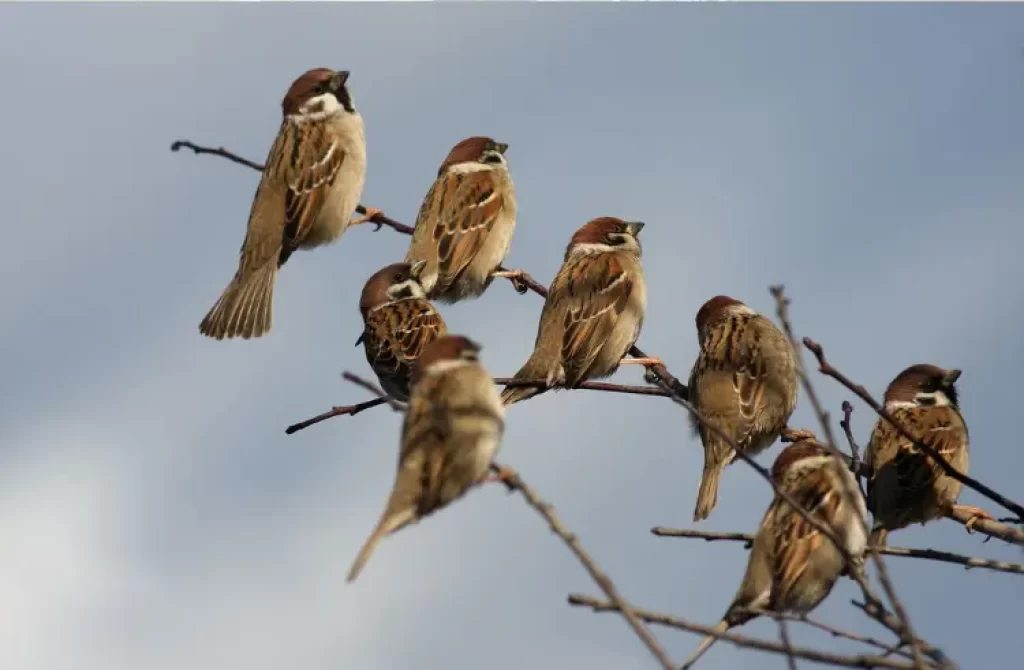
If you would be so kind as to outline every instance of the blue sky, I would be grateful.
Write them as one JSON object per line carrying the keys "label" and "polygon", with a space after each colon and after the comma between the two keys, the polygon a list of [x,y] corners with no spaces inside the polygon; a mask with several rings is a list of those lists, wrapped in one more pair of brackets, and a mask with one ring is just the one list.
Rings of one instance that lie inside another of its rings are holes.
{"label": "blue sky", "polygon": [[[798,332],[823,342],[832,361],[877,393],[905,365],[925,361],[964,369],[960,392],[972,439],[971,475],[1020,500],[1014,372],[1022,366],[1024,215],[1024,10],[1015,6],[457,5],[224,5],[4,6],[0,11],[0,75],[5,87],[3,192],[8,252],[0,295],[2,376],[9,391],[0,403],[0,667],[22,670],[365,668],[649,668],[652,662],[620,618],[569,609],[564,594],[597,590],[533,511],[495,486],[384,542],[356,584],[344,585],[344,574],[384,503],[393,474],[400,418],[385,409],[336,420],[286,438],[283,427],[331,406],[366,399],[339,372],[368,373],[358,337],[358,293],[366,276],[403,255],[407,237],[353,228],[337,245],[298,257],[278,276],[273,333],[257,342],[215,342],[198,336],[197,324],[233,273],[257,174],[219,159],[168,152],[178,137],[226,147],[262,162],[279,123],[279,100],[293,77],[313,66],[344,68],[367,126],[369,166],[364,202],[410,225],[441,159],[456,140],[481,133],[506,142],[521,213],[508,264],[549,282],[572,230],[595,215],[643,219],[649,311],[640,345],[684,378],[697,351],[692,317],[705,298],[724,292],[770,313],[769,284],[786,283]],[[702,455],[682,412],[665,400],[576,392],[551,394],[511,408],[501,460],[517,468],[545,496],[634,603],[711,623],[725,610],[747,558],[737,546],[652,538],[653,525],[690,526]],[[969,668],[994,667],[1023,650],[1018,624],[1024,583],[1012,576],[891,558],[898,589],[919,631]],[[498,283],[482,299],[444,309],[448,324],[484,343],[483,360],[496,375],[512,374],[531,350],[541,301]],[[719,507],[701,529],[753,531],[771,494],[749,469],[736,465],[724,475]],[[1019,561],[1019,549],[969,536],[956,524],[944,522],[895,534],[890,542]],[[882,636],[847,603],[856,592],[844,583],[817,612],[823,620]],[[720,644],[700,664],[709,669],[735,667],[756,657]],[[681,661],[699,640],[695,635],[657,631],[672,654]],[[847,395],[823,378],[816,385],[833,411]],[[858,404],[854,430],[865,441],[874,418]],[[847,646],[799,629],[795,640],[847,650]],[[639,384],[641,371],[626,367],[615,380]],[[775,626],[761,621],[744,632],[774,636]],[[803,403],[792,424],[814,426]],[[781,659],[758,656],[759,667],[784,667]]]}

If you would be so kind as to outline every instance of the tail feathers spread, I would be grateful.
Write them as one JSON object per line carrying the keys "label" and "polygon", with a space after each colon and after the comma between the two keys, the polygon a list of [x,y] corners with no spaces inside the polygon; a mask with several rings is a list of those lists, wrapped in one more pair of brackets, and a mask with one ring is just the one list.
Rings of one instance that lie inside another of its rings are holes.
{"label": "tail feathers spread", "polygon": [[386,513],[362,547],[351,567],[346,580],[351,583],[356,579],[373,553],[382,538],[414,520],[415,514],[415,508],[411,508],[391,514]]}
{"label": "tail feathers spread", "polygon": [[199,329],[201,334],[217,339],[240,337],[247,339],[262,336],[270,330],[272,323],[272,301],[274,281],[278,267],[275,261],[267,263],[255,272],[249,275],[241,283],[239,273],[234,277],[216,303],[201,322]]}
{"label": "tail feathers spread", "polygon": [[694,515],[694,522],[706,519],[710,514],[716,505],[720,478],[724,467],[716,463],[705,462],[702,478],[700,484]]}
{"label": "tail feathers spread", "polygon": [[[707,636],[701,643],[696,650],[681,667],[683,670],[687,670],[692,667],[695,662],[706,652],[717,639],[715,636]],[[714,628],[719,632],[726,632],[729,628],[728,623],[723,620]]]}

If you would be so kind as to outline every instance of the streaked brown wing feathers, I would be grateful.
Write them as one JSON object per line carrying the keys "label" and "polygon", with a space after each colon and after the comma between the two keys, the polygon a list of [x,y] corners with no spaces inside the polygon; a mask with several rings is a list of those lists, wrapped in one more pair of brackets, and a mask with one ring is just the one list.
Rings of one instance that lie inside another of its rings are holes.
{"label": "streaked brown wing feathers", "polygon": [[584,257],[566,264],[566,292],[567,306],[564,316],[562,354],[568,383],[576,383],[590,367],[627,304],[634,285],[619,259],[608,253],[594,257]]}
{"label": "streaked brown wing feathers", "polygon": [[330,190],[346,155],[338,140],[327,126],[318,124],[292,125],[294,139],[289,148],[286,177],[288,186],[285,195],[285,236],[288,243],[293,247],[298,245],[307,235],[328,197]]}

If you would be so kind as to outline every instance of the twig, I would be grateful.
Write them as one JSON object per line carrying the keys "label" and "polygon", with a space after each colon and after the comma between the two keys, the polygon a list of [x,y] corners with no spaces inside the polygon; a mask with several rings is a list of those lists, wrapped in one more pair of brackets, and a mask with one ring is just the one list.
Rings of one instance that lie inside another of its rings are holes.
{"label": "twig", "polygon": [[405,408],[400,402],[392,398],[378,386],[350,372],[345,371],[342,376],[342,378],[366,390],[382,399],[395,411],[403,411]]}
{"label": "twig", "polygon": [[855,383],[830,364],[826,357],[822,346],[806,336],[803,340],[804,345],[814,355],[818,362],[820,372],[834,379],[859,397],[881,417],[894,426],[901,436],[911,441],[915,446],[923,451],[942,468],[946,474],[1014,513],[1019,517],[1024,517],[1024,507],[997,492],[973,478],[962,473],[950,464],[930,445],[915,437],[882,406],[878,403],[864,387]]}
{"label": "twig", "polygon": [[[660,388],[648,386],[633,386],[602,382],[582,382],[572,388],[575,390],[589,390],[627,394],[631,394],[664,397],[670,397],[670,393]],[[526,387],[549,388],[545,379],[531,380],[508,378],[494,378],[495,384],[508,387]]]}
{"label": "twig", "polygon": [[349,415],[354,415],[371,408],[386,404],[388,399],[382,398],[376,398],[374,399],[353,405],[332,407],[329,411],[291,425],[286,428],[285,433],[289,435],[336,416]]}
{"label": "twig", "polygon": [[539,497],[535,491],[521,479],[518,473],[506,466],[492,464],[492,470],[503,475],[504,482],[510,491],[517,491],[532,508],[546,520],[551,530],[558,535],[583,566],[616,609],[620,612],[640,639],[666,670],[675,670],[675,665],[664,649],[643,622],[637,611],[625,600],[609,577],[601,571],[595,562],[583,548],[575,534],[570,532],[555,514],[552,506]]}
{"label": "twig", "polygon": [[[828,447],[835,457],[841,461],[844,455],[836,447],[836,442],[832,432],[828,413],[819,399],[804,366],[802,351],[797,343],[788,312],[790,302],[786,296],[782,284],[770,287],[771,294],[776,298],[778,315],[791,345],[805,394],[810,402],[826,436]],[[919,639],[915,633],[906,611],[896,593],[895,588],[884,562],[878,552],[869,547],[869,555],[878,572],[878,578],[903,629],[899,634],[911,643],[915,665],[923,665],[921,654]],[[851,567],[849,574],[860,586],[866,601],[870,603],[873,598],[880,605],[876,596],[872,593],[866,579]],[[855,496],[863,496],[858,483],[854,488],[846,486],[845,494],[852,504]],[[866,536],[871,534],[866,520],[858,515],[857,518]],[[852,459],[851,468],[857,463]]]}
{"label": "twig", "polygon": [[848,401],[844,400],[841,407],[843,414],[843,418],[839,423],[844,432],[849,446],[851,450],[852,463],[851,470],[856,474],[860,468],[860,450],[852,433],[852,425],[851,421],[853,410],[852,404]]}
{"label": "twig", "polygon": [[[171,150],[176,152],[183,148],[191,149],[197,155],[205,154],[218,156],[259,171],[264,169],[263,165],[244,158],[221,147],[216,148],[198,145],[188,140],[178,140],[171,144]],[[521,276],[510,279],[518,293],[524,293],[529,290],[543,297],[547,297],[548,289],[523,271]],[[678,395],[688,398],[688,389],[663,366],[650,367],[650,373],[666,383]],[[383,224],[405,235],[412,235],[414,228],[403,224],[380,213],[372,221],[378,224],[378,231]],[[645,358],[649,357],[635,345],[628,354],[636,358]],[[360,214],[366,214],[366,208],[361,205],[356,208]],[[504,266],[499,266],[498,271],[508,271]]]}
{"label": "twig", "polygon": [[[1024,574],[1024,565],[976,557],[972,557],[933,549],[916,549],[885,546],[874,548],[880,553],[893,556],[931,560],[953,564],[961,565],[967,568],[978,568],[1014,574]],[[676,537],[709,541],[726,541],[743,542],[747,550],[753,541],[753,534],[713,532],[684,529],[677,529],[662,527],[653,527],[651,533],[660,537]]]}
{"label": "twig", "polygon": [[828,633],[833,637],[840,638],[873,646],[883,651],[888,655],[897,655],[912,660],[912,656],[904,650],[885,644],[878,640],[839,629],[810,618],[806,615],[783,612],[759,612],[764,616],[768,616],[779,620],[796,621]]}
{"label": "twig", "polygon": [[776,619],[780,635],[780,639],[785,649],[787,658],[787,665],[790,670],[797,670],[796,658],[793,653],[793,646],[788,631],[786,619],[781,617]]}
{"label": "twig", "polygon": [[[333,409],[290,426],[284,431],[289,435],[320,422],[338,416],[354,415],[361,411],[387,403],[397,411],[405,410],[396,400],[379,398],[356,405],[331,408]],[[584,382],[573,388],[577,390],[590,390],[616,393],[668,397],[669,393],[663,389],[647,386],[632,386],[601,382]],[[522,380],[510,378],[494,378],[495,384],[514,387],[521,387],[525,386],[547,388],[546,380]],[[351,381],[379,396],[384,393],[379,388],[347,372],[343,375],[346,380]]]}
{"label": "twig", "polygon": [[[646,622],[680,629],[688,632],[711,636],[730,643],[738,647],[756,649],[762,651],[780,654],[792,653],[794,657],[816,662],[840,667],[861,668],[890,668],[909,669],[914,667],[882,656],[862,655],[853,655],[847,656],[800,647],[793,647],[788,652],[784,645],[779,643],[720,631],[715,627],[698,624],[674,616],[643,610],[636,610],[636,615]],[[619,610],[614,603],[579,594],[570,594],[567,599],[570,605],[587,607],[596,612],[613,612]]]}

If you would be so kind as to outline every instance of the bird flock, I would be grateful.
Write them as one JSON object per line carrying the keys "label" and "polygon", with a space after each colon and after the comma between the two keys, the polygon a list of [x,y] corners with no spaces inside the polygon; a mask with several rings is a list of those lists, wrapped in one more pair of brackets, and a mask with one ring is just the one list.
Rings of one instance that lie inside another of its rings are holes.
{"label": "bird flock", "polygon": [[[478,356],[482,346],[467,336],[450,333],[436,304],[478,299],[496,278],[518,279],[523,271],[503,269],[516,225],[516,196],[506,156],[508,144],[477,136],[458,141],[444,159],[423,201],[405,258],[374,273],[365,283],[358,306],[365,326],[358,342],[386,394],[406,403],[396,476],[383,513],[353,564],[347,580],[355,580],[382,538],[441,509],[483,482],[508,478],[508,471],[488,474],[503,435],[506,407],[544,392],[610,376],[622,365],[662,366],[660,359],[626,357],[641,333],[646,307],[640,223],[603,215],[584,224],[569,238],[561,268],[553,279],[540,316],[534,350],[514,378],[538,382],[533,386],[509,386],[500,393]],[[706,520],[717,505],[722,471],[737,457],[735,448],[755,457],[784,435],[792,442],[776,458],[771,473],[777,488],[804,508],[800,513],[777,494],[760,523],[743,579],[718,628],[722,631],[756,617],[758,611],[808,613],[824,600],[843,573],[857,569],[869,543],[883,545],[888,533],[962,509],[976,519],[993,519],[984,509],[957,504],[962,485],[885,420],[877,422],[864,455],[870,474],[865,498],[852,474],[811,433],[786,426],[797,405],[799,369],[791,343],[776,325],[735,298],[719,295],[704,302],[695,317],[700,349],[689,377],[689,400],[703,418],[689,417],[705,452],[693,521]],[[297,249],[310,249],[336,241],[349,226],[373,221],[382,212],[372,208],[353,220],[366,181],[365,127],[348,88],[349,72],[317,67],[294,79],[282,101],[283,119],[253,201],[236,273],[199,326],[200,333],[214,339],[263,337],[271,328],[273,288],[277,272]],[[968,468],[968,431],[958,404],[958,370],[916,363],[897,374],[884,393],[885,408],[964,475]],[[830,527],[844,546],[838,547],[810,522],[811,517]],[[710,645],[714,638],[706,639],[684,667],[689,667]]]}

